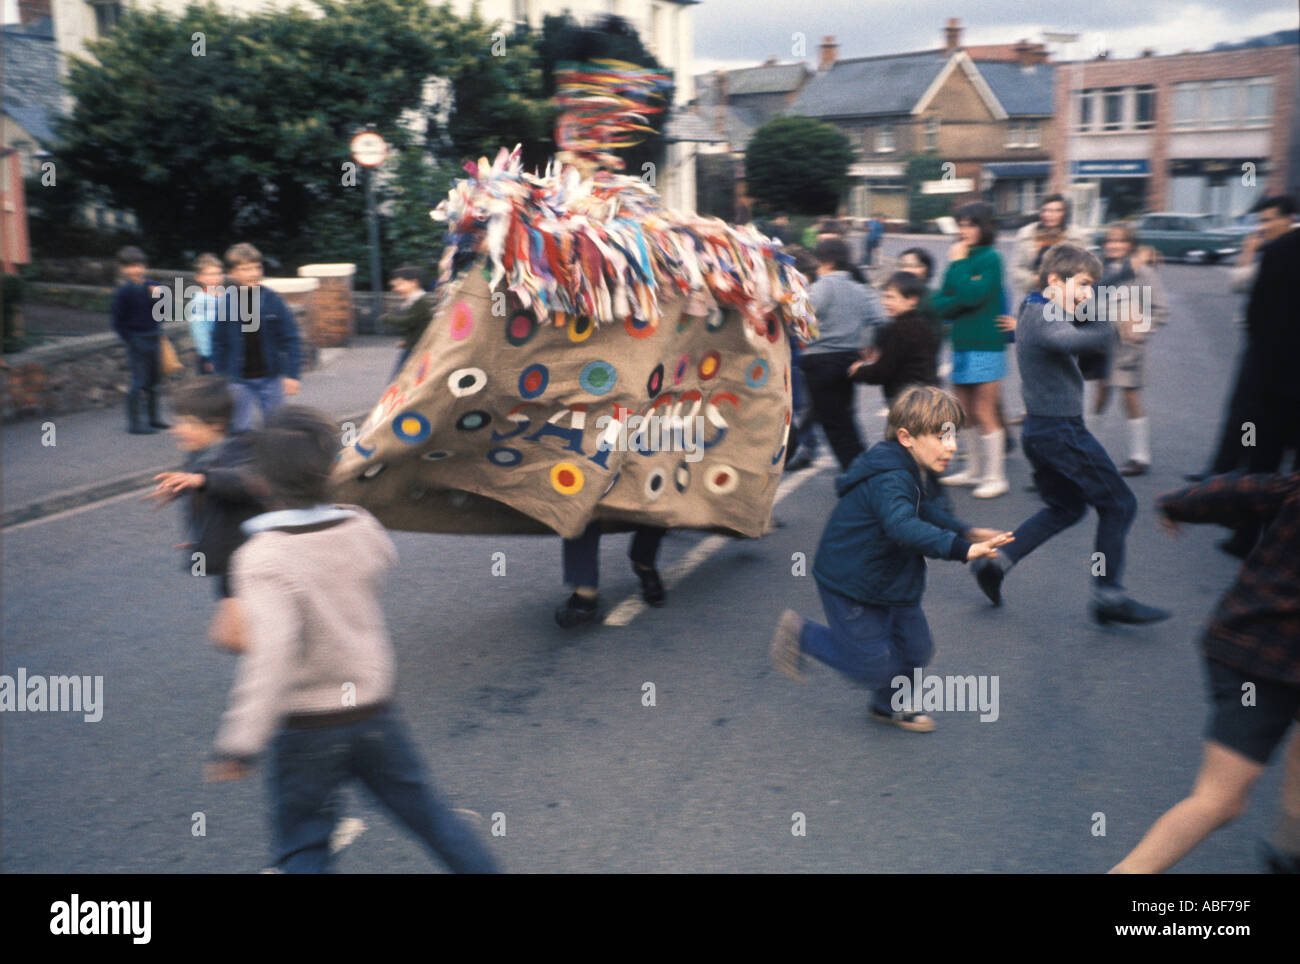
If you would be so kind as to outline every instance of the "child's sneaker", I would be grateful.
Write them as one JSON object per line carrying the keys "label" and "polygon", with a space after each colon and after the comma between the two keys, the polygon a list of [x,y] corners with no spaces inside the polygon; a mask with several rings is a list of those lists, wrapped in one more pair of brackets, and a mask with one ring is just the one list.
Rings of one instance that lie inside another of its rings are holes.
{"label": "child's sneaker", "polygon": [[556,622],[563,628],[574,628],[578,626],[596,621],[599,616],[598,606],[595,598],[584,597],[575,592],[569,598],[566,603],[555,611]]}
{"label": "child's sneaker", "polygon": [[872,719],[897,726],[908,731],[921,733],[933,731],[936,727],[935,721],[930,717],[920,712],[914,711],[883,711],[872,705],[869,710],[869,715]]}
{"label": "child's sneaker", "polygon": [[794,610],[786,609],[780,617],[768,651],[773,667],[796,682],[804,682],[802,671],[802,654],[800,644],[800,634],[802,627],[802,619]]}

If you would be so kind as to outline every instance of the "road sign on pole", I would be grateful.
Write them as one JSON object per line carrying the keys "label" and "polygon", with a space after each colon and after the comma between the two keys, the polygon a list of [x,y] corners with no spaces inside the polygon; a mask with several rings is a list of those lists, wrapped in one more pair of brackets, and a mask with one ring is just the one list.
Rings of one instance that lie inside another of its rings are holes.
{"label": "road sign on pole", "polygon": [[366,169],[365,181],[366,205],[370,254],[371,298],[371,319],[377,323],[383,304],[383,288],[380,261],[378,217],[374,199],[374,182],[376,170],[388,156],[388,147],[385,140],[376,132],[367,130],[358,133],[351,139],[350,148],[352,156],[357,163]]}

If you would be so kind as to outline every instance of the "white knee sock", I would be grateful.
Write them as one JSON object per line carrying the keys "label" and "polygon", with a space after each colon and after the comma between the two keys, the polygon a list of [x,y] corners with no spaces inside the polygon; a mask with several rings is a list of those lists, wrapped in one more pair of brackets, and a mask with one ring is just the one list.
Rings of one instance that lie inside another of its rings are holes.
{"label": "white knee sock", "polygon": [[1136,418],[1131,418],[1127,420],[1128,429],[1130,458],[1136,461],[1147,465],[1151,464],[1151,458],[1149,440],[1149,424],[1146,416]]}

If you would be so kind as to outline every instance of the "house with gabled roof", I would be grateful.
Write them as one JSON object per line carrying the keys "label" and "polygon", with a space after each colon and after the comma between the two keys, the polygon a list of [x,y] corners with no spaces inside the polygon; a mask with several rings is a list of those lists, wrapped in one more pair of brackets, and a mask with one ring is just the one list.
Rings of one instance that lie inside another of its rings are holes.
{"label": "house with gabled roof", "polygon": [[910,185],[907,180],[906,159],[916,153],[930,154],[945,164],[943,180],[930,189],[952,194],[954,203],[977,199],[991,200],[1005,219],[1025,218],[1034,211],[1051,175],[1048,148],[1053,109],[1052,72],[1043,45],[1027,43],[962,48],[960,22],[948,20],[944,47],[907,53],[839,60],[834,37],[821,43],[818,71],[792,102],[787,113],[816,117],[838,127],[849,137],[859,157],[850,169],[851,187],[844,206],[851,217],[878,213],[889,219],[907,219]]}

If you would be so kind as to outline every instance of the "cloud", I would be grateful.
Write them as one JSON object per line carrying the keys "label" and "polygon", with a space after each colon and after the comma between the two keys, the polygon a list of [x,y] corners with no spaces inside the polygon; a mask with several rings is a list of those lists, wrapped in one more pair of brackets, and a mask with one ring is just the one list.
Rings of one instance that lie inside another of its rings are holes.
{"label": "cloud", "polygon": [[1092,56],[1100,42],[1116,56],[1135,56],[1145,47],[1154,47],[1159,54],[1206,49],[1218,42],[1238,40],[1300,25],[1295,3],[1282,0],[1240,0],[1193,3],[1162,0],[1140,5],[1130,0],[1096,0],[1063,17],[1060,3],[1036,0],[983,0],[978,4],[954,4],[949,0],[912,0],[903,9],[893,0],[825,0],[817,6],[786,0],[767,5],[747,0],[707,0],[694,8],[696,64],[729,61],[752,64],[773,55],[787,62],[798,58],[794,45],[803,37],[806,61],[815,62],[823,36],[835,36],[842,59],[942,47],[944,25],[950,16],[962,20],[964,44],[1010,43],[1022,38],[1039,41],[1044,30],[1081,33],[1081,42],[1065,56]]}

